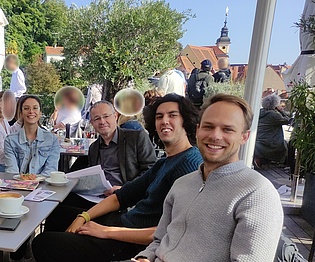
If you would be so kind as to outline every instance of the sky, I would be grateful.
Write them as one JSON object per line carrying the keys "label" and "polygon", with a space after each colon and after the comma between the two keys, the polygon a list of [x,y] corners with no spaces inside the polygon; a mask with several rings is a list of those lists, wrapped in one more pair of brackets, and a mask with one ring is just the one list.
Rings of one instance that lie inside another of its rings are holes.
{"label": "sky", "polygon": [[[230,52],[229,54],[231,63],[247,63],[249,55],[256,5],[256,1],[252,0],[185,0],[166,0],[172,8],[181,12],[190,8],[197,17],[190,20],[184,25],[185,33],[183,37],[180,41],[184,47],[188,44],[199,46],[208,45],[215,45],[216,40],[220,35],[220,31],[223,25],[225,17],[225,10],[228,5],[229,9],[228,25],[231,41]],[[274,22],[268,60],[269,64],[282,64],[285,62],[290,65],[294,62],[300,52],[299,41],[299,30],[294,26],[294,22],[298,21],[302,13],[304,5],[304,0],[277,0],[277,5]],[[84,6],[89,4],[91,0],[65,0],[68,5],[74,3],[79,6]]]}

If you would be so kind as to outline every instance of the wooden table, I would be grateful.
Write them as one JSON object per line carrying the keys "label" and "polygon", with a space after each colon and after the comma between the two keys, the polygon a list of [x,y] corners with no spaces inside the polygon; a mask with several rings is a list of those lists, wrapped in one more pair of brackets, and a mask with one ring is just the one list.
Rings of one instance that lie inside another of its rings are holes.
{"label": "wooden table", "polygon": [[[58,187],[59,186],[53,186],[51,185],[46,182],[41,182],[38,187],[42,187],[43,190],[48,190],[55,191],[56,193],[45,200],[50,201],[62,202],[67,196],[68,196],[71,191],[76,185],[78,183],[78,179],[68,179],[70,180],[66,185]],[[13,179],[13,174],[5,173],[0,173],[0,179]],[[17,190],[13,190],[18,192],[25,196],[29,194],[31,192],[29,191]]]}
{"label": "wooden table", "polygon": [[[42,221],[46,219],[49,215],[57,206],[59,202],[48,201],[40,202],[36,202],[24,201],[23,205],[27,206],[31,211],[29,213],[20,218],[21,222],[15,231],[11,232],[12,231],[1,231],[0,234],[1,235],[0,240],[0,248],[2,255],[0,257],[0,261],[5,261],[5,262],[9,261],[9,253],[17,251],[17,250],[31,235]],[[0,222],[2,222],[3,218],[0,218]]]}

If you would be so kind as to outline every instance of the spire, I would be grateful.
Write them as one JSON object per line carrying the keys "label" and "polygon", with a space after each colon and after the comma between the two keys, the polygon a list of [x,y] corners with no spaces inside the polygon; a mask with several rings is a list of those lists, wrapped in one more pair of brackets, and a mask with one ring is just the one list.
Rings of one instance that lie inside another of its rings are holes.
{"label": "spire", "polygon": [[227,26],[227,22],[229,9],[228,7],[226,8],[225,17],[224,26],[222,27],[221,32],[220,38],[217,39],[217,43],[215,44],[222,43],[230,43],[230,39],[228,35],[229,31]]}
{"label": "spire", "polygon": [[229,9],[230,8],[226,7],[225,14],[224,26],[222,27],[220,37],[217,39],[216,44],[219,48],[227,54],[229,50],[229,46],[231,42],[228,33],[229,35],[229,31],[227,25]]}

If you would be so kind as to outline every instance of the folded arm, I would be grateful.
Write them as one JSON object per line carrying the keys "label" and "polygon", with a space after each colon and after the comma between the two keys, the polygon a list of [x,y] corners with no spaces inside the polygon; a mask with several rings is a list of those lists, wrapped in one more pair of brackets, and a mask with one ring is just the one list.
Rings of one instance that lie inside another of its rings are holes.
{"label": "folded arm", "polygon": [[[114,194],[106,198],[99,203],[94,206],[90,209],[87,212],[92,220],[109,213],[112,212],[116,211],[120,209],[120,205],[117,197],[116,194]],[[85,225],[85,219],[81,217],[77,217],[70,226],[67,230],[67,232],[70,232],[75,233],[84,223]]]}
{"label": "folded arm", "polygon": [[89,222],[81,226],[77,231],[77,233],[83,235],[87,235],[105,239],[111,239],[119,241],[131,243],[143,245],[149,245],[153,241],[153,237],[156,227],[145,228],[141,229],[133,228],[117,227],[113,227],[103,226],[98,224],[94,222]]}

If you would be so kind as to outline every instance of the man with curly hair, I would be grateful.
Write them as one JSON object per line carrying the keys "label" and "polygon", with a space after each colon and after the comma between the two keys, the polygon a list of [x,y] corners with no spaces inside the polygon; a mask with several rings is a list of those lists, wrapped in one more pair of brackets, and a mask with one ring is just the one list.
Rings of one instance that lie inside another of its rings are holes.
{"label": "man with curly hair", "polygon": [[[128,183],[98,204],[81,214],[75,213],[71,216],[67,215],[64,219],[74,220],[66,232],[46,232],[38,236],[33,243],[33,252],[37,262],[74,261],[78,262],[83,261],[114,261],[128,259],[135,255],[146,247],[153,239],[153,234],[162,214],[164,200],[175,180],[191,172],[195,171],[202,162],[202,158],[198,149],[194,147],[196,127],[199,119],[198,114],[191,102],[184,97],[174,94],[169,94],[159,99],[149,108],[147,115],[152,121],[147,122],[147,129],[153,133],[152,137],[157,135],[164,145],[167,157],[159,160],[153,167],[140,177]],[[127,213],[121,211],[131,207]]]}

